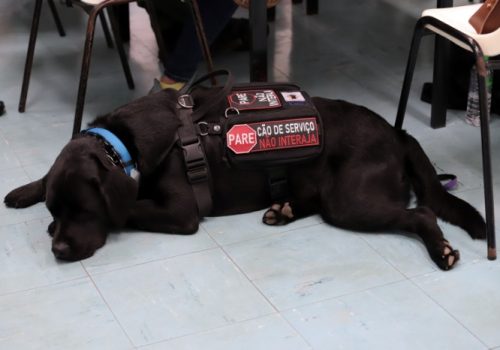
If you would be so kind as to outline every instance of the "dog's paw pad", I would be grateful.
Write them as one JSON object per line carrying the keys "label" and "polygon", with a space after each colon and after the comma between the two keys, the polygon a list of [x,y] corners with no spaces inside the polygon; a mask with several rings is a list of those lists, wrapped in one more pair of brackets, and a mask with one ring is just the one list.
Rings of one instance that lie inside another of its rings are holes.
{"label": "dog's paw pad", "polygon": [[265,212],[263,218],[263,223],[270,225],[284,225],[294,220],[293,210],[289,202],[284,202],[286,203],[280,204],[276,203],[271,206],[270,209]]}
{"label": "dog's paw pad", "polygon": [[289,202],[286,202],[281,209],[281,214],[288,218],[288,219],[293,220],[294,217],[292,207],[291,207]]}
{"label": "dog's paw pad", "polygon": [[279,213],[273,209],[271,207],[270,209],[266,211],[263,217],[263,222],[268,225],[275,225],[279,222],[278,221],[277,217]]}
{"label": "dog's paw pad", "polygon": [[444,240],[442,249],[441,254],[437,260],[437,263],[440,268],[444,270],[449,270],[454,267],[454,265],[458,262],[460,258],[460,254],[458,250],[454,250],[451,246],[448,241]]}

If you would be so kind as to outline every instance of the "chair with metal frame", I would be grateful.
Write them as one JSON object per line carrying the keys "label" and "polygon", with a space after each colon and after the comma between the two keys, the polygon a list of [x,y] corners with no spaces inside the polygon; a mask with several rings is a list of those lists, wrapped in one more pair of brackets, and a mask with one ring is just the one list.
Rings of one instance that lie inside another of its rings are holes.
{"label": "chair with metal frame", "polygon": [[480,121],[480,126],[482,146],[482,155],[485,207],[486,218],[487,254],[488,259],[495,260],[496,256],[494,214],[494,203],[492,177],[490,149],[489,115],[487,91],[487,80],[489,70],[495,70],[500,69],[500,60],[486,59],[485,56],[491,57],[500,55],[500,28],[490,34],[478,34],[468,22],[470,18],[482,4],[476,4],[454,7],[430,9],[424,11],[415,26],[400,98],[395,125],[398,130],[402,128],[414,70],[421,38],[428,34],[435,34],[452,42],[462,48],[474,53],[479,87]]}
{"label": "chair with metal frame", "polygon": [[[106,23],[103,10],[107,11],[111,24],[112,31],[125,75],[127,83],[130,89],[134,89],[134,83],[128,62],[120,35],[119,25],[115,11],[116,6],[135,2],[138,0],[63,0],[69,6],[77,6],[82,8],[88,15],[86,34],[82,62],[72,134],[73,136],[80,131],[81,127],[86,92],[89,73],[96,21],[98,17],[101,19],[108,46],[112,47],[112,43]],[[26,101],[33,61],[34,52],[42,3],[43,0],[36,0],[23,79],[21,94],[19,105],[19,112],[25,112]],[[196,28],[206,61],[208,62],[209,70],[212,70],[211,56],[203,29],[197,4],[197,0],[189,0],[195,20]],[[146,7],[148,11],[152,26],[159,47],[160,57],[164,63],[166,56],[160,29],[152,0],[145,0]],[[52,0],[47,0],[56,23],[60,35],[64,37],[65,33]]]}
{"label": "chair with metal frame", "polygon": [[[320,0],[306,0],[306,14],[309,15],[318,14],[318,1]],[[292,0],[292,3],[295,4],[300,4],[304,1],[302,0]]]}

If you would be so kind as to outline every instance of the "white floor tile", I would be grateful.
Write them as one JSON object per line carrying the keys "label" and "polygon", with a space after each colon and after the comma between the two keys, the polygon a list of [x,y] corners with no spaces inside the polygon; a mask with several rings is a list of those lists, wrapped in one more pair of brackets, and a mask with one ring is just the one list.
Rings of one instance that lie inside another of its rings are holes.
{"label": "white floor tile", "polygon": [[229,326],[216,329],[209,332],[179,338],[149,346],[141,347],[140,350],[190,350],[194,349],[215,350],[230,350],[234,349],[243,350],[269,349],[278,350],[302,350],[311,349],[307,344],[293,329],[289,324],[280,317],[276,315],[272,315],[252,320],[243,322]]}
{"label": "white floor tile", "polygon": [[93,277],[97,287],[135,345],[140,346],[198,332],[204,331],[269,314],[274,311],[270,305],[222,252],[217,249],[210,251],[192,254],[120,270],[109,273],[99,274]]}
{"label": "white floor tile", "polygon": [[2,248],[0,251],[0,282],[0,295],[42,286],[45,286],[86,276],[86,274],[80,263],[71,263],[57,262],[51,251],[51,240],[48,234],[43,230],[51,221],[46,219],[44,220],[35,220],[15,225],[0,227],[0,240]]}
{"label": "white floor tile", "polygon": [[8,295],[0,296],[0,347],[7,350],[24,349],[56,350],[79,349],[83,350],[100,349],[113,349],[120,350],[133,349],[132,345],[95,289],[90,280],[86,279],[80,279],[75,281]]}
{"label": "white floor tile", "polygon": [[251,213],[221,217],[215,217],[205,218],[201,225],[219,245],[225,245],[263,237],[304,227],[315,225],[322,221],[319,216],[311,216],[294,222],[284,226],[269,226],[262,223],[262,219],[263,215],[267,209]]}
{"label": "white floor tile", "polygon": [[500,282],[496,277],[500,270],[500,265],[498,261],[482,261],[475,264],[470,264],[447,273],[433,273],[413,279],[416,284],[428,295],[433,299],[452,316],[473,334],[480,339],[490,348],[500,346],[500,335],[497,330],[500,325],[500,316],[497,311],[500,307],[500,298],[498,293]]}
{"label": "white floor tile", "polygon": [[484,350],[488,348],[471,334],[464,327],[417,288],[409,282],[402,282],[339,298],[287,311],[283,315],[305,338],[312,345],[315,350],[344,349],[416,349],[447,349]]}
{"label": "white floor tile", "polygon": [[216,247],[215,243],[204,231],[200,230],[197,234],[184,236],[182,235],[142,232],[123,232],[109,235],[105,246],[97,251],[94,256],[82,262],[86,270],[91,274],[95,274],[144,263],[208,249]]}
{"label": "white floor tile", "polygon": [[277,308],[281,310],[390,283],[404,279],[403,275],[396,270],[354,233],[336,229],[325,224],[321,224],[294,231],[287,232],[267,238],[249,241],[224,247],[225,250],[242,270]]}

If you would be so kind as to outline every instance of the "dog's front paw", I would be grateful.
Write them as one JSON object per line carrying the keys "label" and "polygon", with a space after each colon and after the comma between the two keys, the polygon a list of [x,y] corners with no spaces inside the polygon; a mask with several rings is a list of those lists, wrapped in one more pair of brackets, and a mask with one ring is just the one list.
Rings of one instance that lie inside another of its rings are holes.
{"label": "dog's front paw", "polygon": [[7,207],[16,208],[24,208],[34,204],[32,198],[25,188],[21,187],[21,188],[16,189],[7,194],[5,198],[4,199],[4,203],[5,203]]}
{"label": "dog's front paw", "polygon": [[458,250],[454,250],[451,246],[447,240],[444,240],[441,247],[439,249],[433,256],[433,259],[440,269],[445,270],[449,270],[454,267],[454,265],[458,262],[460,258],[460,254]]}
{"label": "dog's front paw", "polygon": [[272,205],[270,209],[265,212],[262,220],[264,224],[271,225],[284,225],[289,223],[295,220],[292,208],[289,202],[286,202],[281,204],[277,203]]}
{"label": "dog's front paw", "polygon": [[15,189],[8,193],[4,199],[4,203],[5,203],[7,207],[16,208],[25,208],[44,200],[44,193],[40,181],[36,181],[29,184],[20,187]]}

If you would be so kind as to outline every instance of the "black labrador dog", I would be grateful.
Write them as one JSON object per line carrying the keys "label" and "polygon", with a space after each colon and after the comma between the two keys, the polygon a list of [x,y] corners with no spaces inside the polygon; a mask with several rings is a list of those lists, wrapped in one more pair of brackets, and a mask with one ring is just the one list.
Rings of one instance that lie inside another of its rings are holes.
{"label": "black labrador dog", "polygon": [[[451,247],[437,224],[437,217],[462,228],[473,238],[485,238],[485,221],[471,205],[449,193],[443,188],[431,163],[417,141],[405,132],[395,129],[381,117],[366,108],[343,101],[313,97],[313,103],[322,116],[325,143],[323,153],[314,160],[297,166],[288,166],[289,198],[284,202],[273,203],[269,193],[267,173],[263,170],[243,170],[232,167],[211,152],[211,148],[220,146],[217,141],[204,140],[212,179],[213,216],[234,214],[270,208],[263,216],[264,223],[272,225],[284,224],[318,212],[326,223],[343,228],[361,231],[403,231],[417,234],[421,238],[434,262],[443,270],[451,269],[459,258],[459,253]],[[119,137],[129,150],[142,176],[138,182],[108,159],[101,140],[80,134],[67,143],[44,178],[11,191],[4,200],[7,207],[24,208],[44,200],[54,219],[47,229],[53,238],[52,250],[57,259],[78,260],[92,256],[105,242],[109,232],[124,227],[165,233],[192,234],[197,231],[201,219],[192,189],[187,177],[182,151],[175,141],[180,122],[176,114],[176,92],[166,90],[137,100],[95,120],[91,125],[107,129]],[[209,90],[194,92],[195,105],[201,105],[210,98]],[[412,189],[416,195],[418,204],[415,208],[407,208]]]}

